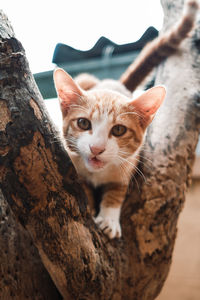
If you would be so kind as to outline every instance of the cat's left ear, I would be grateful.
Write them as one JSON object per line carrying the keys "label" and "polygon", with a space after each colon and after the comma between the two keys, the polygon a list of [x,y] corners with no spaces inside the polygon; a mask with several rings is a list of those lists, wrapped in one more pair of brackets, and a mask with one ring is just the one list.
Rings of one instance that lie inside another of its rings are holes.
{"label": "cat's left ear", "polygon": [[62,69],[61,68],[57,68],[54,72],[54,82],[57,93],[60,100],[61,109],[62,111],[63,117],[65,117],[68,111],[71,104],[76,103],[81,98],[82,94],[82,92],[78,86],[69,74]]}
{"label": "cat's left ear", "polygon": [[158,109],[162,103],[164,99],[166,94],[166,90],[164,86],[155,86],[145,92],[136,99],[131,102],[130,104],[141,117],[141,122],[144,122],[144,126],[146,127],[152,121],[155,114]]}

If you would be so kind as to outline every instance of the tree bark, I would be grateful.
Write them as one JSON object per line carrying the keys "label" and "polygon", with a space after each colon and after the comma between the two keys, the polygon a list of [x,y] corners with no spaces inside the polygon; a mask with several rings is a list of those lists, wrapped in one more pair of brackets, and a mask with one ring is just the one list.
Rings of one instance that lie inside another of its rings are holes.
{"label": "tree bark", "polygon": [[60,295],[43,265],[37,250],[33,243],[29,233],[18,223],[16,221],[7,203],[0,191],[0,267],[0,300],[8,300],[12,299],[19,300],[27,299],[32,300],[33,298],[37,300],[59,300],[63,298]]}
{"label": "tree bark", "polygon": [[[7,300],[13,299],[17,300],[30,299],[40,300],[44,299],[51,300],[63,299],[53,283],[41,260],[37,249],[33,243],[29,233],[17,222],[2,194],[0,190],[0,300]],[[1,49],[0,54],[0,84],[1,88],[0,109],[0,174],[3,169],[2,165],[4,153],[8,149],[7,138],[3,129],[5,120],[9,118],[5,111],[4,111],[7,100],[3,98],[6,91],[7,87],[11,81],[9,77],[12,77],[12,73],[7,77],[7,72],[10,68],[11,60],[9,57],[9,50],[7,53],[8,42],[14,34],[10,24],[5,15],[0,11],[0,30],[1,34],[0,45]],[[9,190],[9,188],[11,181],[7,187]],[[11,162],[8,163],[12,166]]]}
{"label": "tree bark", "polygon": [[[1,56],[0,97],[0,175],[1,189],[17,220],[28,232],[39,253],[42,262],[64,299],[155,299],[161,289],[169,271],[177,228],[177,221],[184,202],[186,188],[189,182],[200,125],[199,112],[200,108],[199,39],[199,26],[192,37],[185,41],[181,50],[160,66],[156,81],[165,85],[167,89],[167,98],[148,131],[139,166],[145,177],[136,176],[137,184],[133,181],[130,186],[126,200],[123,206],[121,218],[123,239],[109,240],[95,225],[87,209],[87,200],[77,177],[76,173],[46,112],[42,100],[29,69],[23,48],[1,14],[0,37]],[[181,12],[182,0],[171,1],[167,0],[163,2],[165,14],[165,28],[173,23]],[[52,282],[45,282],[51,288],[55,288]],[[20,250],[16,245],[16,251]]]}

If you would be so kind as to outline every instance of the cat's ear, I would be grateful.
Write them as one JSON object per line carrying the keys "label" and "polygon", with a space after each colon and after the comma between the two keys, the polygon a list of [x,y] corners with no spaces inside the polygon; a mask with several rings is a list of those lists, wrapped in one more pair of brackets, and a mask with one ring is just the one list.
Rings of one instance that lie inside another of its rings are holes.
{"label": "cat's ear", "polygon": [[141,122],[145,122],[143,124],[145,127],[152,121],[155,114],[158,109],[162,103],[164,99],[166,94],[166,90],[164,86],[156,86],[148,90],[141,95],[130,103],[133,108],[134,106],[134,110],[138,112],[138,113],[141,117]]}
{"label": "cat's ear", "polygon": [[63,117],[65,117],[68,111],[71,104],[77,103],[77,101],[81,98],[82,94],[82,92],[78,86],[69,74],[62,69],[61,68],[57,68],[54,72],[54,82],[55,86],[60,102]]}

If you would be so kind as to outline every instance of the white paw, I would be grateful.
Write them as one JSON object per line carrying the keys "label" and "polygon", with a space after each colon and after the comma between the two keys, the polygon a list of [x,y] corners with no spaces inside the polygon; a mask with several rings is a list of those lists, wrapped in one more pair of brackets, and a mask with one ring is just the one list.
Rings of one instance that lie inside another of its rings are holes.
{"label": "white paw", "polygon": [[104,208],[103,210],[102,208],[99,214],[94,220],[95,222],[107,236],[111,239],[115,238],[116,236],[117,238],[121,237],[121,228],[119,220],[119,216],[120,210],[115,208]]}

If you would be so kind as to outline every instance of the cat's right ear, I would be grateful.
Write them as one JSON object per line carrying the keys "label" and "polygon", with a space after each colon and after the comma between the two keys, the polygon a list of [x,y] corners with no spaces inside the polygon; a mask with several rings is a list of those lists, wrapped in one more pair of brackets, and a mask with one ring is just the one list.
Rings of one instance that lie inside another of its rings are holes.
{"label": "cat's right ear", "polygon": [[60,68],[56,68],[58,69],[55,69],[53,77],[54,77],[54,82],[55,86],[60,102],[63,117],[65,117],[68,111],[71,104],[77,103],[77,101],[81,98],[82,94],[81,90],[69,74],[62,69]]}

